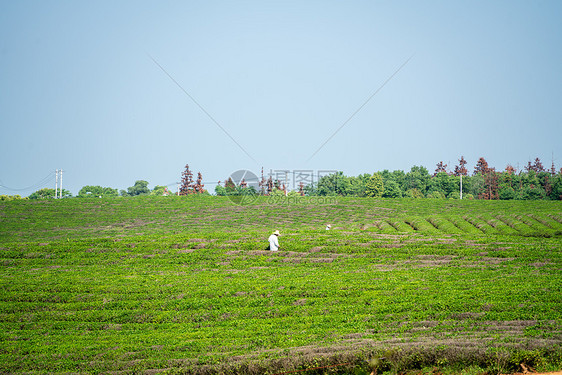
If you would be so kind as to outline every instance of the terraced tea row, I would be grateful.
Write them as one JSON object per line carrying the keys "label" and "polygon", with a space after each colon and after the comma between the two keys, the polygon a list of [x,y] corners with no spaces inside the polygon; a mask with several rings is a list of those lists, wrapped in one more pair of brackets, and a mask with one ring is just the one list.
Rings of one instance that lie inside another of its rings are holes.
{"label": "terraced tea row", "polygon": [[464,215],[460,216],[444,215],[425,217],[399,217],[377,220],[371,225],[364,225],[361,229],[386,233],[405,232],[403,233],[416,232],[437,235],[441,233],[453,234],[494,235],[514,235],[543,237],[562,236],[562,218],[555,215],[537,215],[533,214],[523,215],[500,215],[482,214],[480,215]]}
{"label": "terraced tea row", "polygon": [[2,223],[0,241],[36,241],[54,239],[69,239],[191,232],[218,232],[231,233],[243,230],[250,231],[260,228],[265,231],[281,230],[322,229],[329,223],[334,228],[350,231],[366,229],[384,232],[407,232],[488,234],[518,234],[526,236],[559,235],[562,218],[562,201],[490,201],[391,199],[369,199],[330,197],[325,201],[311,200],[307,197],[286,199],[280,198],[272,202],[263,197],[246,206],[236,206],[225,197],[151,197],[77,200],[0,202],[0,219]]}

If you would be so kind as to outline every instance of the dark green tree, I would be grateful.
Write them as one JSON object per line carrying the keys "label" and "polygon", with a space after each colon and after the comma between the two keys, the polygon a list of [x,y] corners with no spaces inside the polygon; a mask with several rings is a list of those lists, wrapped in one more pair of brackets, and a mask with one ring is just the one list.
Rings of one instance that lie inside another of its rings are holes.
{"label": "dark green tree", "polygon": [[349,187],[349,181],[343,174],[343,172],[339,171],[341,172],[334,173],[324,176],[320,178],[317,184],[317,194],[321,196],[334,196],[338,195],[343,196],[347,195],[347,191]]}
{"label": "dark green tree", "polygon": [[514,189],[510,185],[506,183],[503,183],[499,185],[499,199],[504,200],[510,200],[515,199],[516,195],[516,193]]}
{"label": "dark green tree", "polygon": [[382,197],[387,198],[401,198],[402,196],[402,192],[400,188],[400,186],[396,181],[392,179],[389,179],[383,182],[384,190]]}
{"label": "dark green tree", "polygon": [[405,186],[408,190],[413,189],[417,189],[421,194],[425,196],[431,176],[426,168],[422,166],[413,166],[410,171],[406,174],[405,179]]}
{"label": "dark green tree", "polygon": [[345,193],[347,196],[351,196],[364,197],[365,193],[366,185],[371,176],[370,174],[363,174],[356,177],[347,177],[347,180]]}
{"label": "dark green tree", "polygon": [[551,191],[549,195],[549,198],[553,200],[562,200],[562,173],[559,173],[551,177],[551,187],[552,185]]}
{"label": "dark green tree", "polygon": [[[453,176],[449,176],[446,172],[443,171],[436,173],[436,174],[430,181],[428,188],[429,194],[436,192],[438,192],[440,197],[443,196],[448,196],[452,192],[459,189],[455,183]],[[437,197],[437,194],[432,196]]]}
{"label": "dark green tree", "polygon": [[539,186],[535,185],[529,185],[527,186],[526,186],[521,190],[517,192],[516,199],[525,200],[538,200],[543,199],[547,196],[543,188]]}
{"label": "dark green tree", "polygon": [[479,196],[485,187],[484,179],[483,175],[478,174],[478,175],[469,176],[463,177],[463,200],[464,198],[464,193],[470,194],[475,197]]}
{"label": "dark green tree", "polygon": [[226,189],[220,184],[220,180],[219,182],[215,188],[215,194],[218,196],[226,196]]}
{"label": "dark green tree", "polygon": [[305,195],[310,196],[314,196],[318,195],[316,187],[316,184],[312,183],[304,186],[304,191]]}
{"label": "dark green tree", "polygon": [[150,193],[150,189],[148,187],[148,182],[143,180],[137,180],[133,186],[127,188],[127,191],[121,190],[121,195],[126,196],[133,196],[146,195]]}

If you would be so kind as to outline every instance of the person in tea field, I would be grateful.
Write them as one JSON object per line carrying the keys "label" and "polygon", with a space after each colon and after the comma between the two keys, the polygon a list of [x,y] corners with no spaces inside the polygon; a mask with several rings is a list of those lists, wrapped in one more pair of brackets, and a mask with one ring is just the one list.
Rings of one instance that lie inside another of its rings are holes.
{"label": "person in tea field", "polygon": [[326,230],[330,230],[331,229],[331,225],[329,224],[328,223],[325,229]]}
{"label": "person in tea field", "polygon": [[271,251],[277,251],[279,250],[279,246],[278,237],[280,234],[279,230],[275,230],[269,237],[268,239],[269,243],[269,248],[267,248]]}

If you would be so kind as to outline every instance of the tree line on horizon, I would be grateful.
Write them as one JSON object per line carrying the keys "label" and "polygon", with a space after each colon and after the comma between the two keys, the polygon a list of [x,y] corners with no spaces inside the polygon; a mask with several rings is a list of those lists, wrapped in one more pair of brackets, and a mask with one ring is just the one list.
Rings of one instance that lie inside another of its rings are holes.
{"label": "tree line on horizon", "polygon": [[[236,184],[230,177],[224,181],[224,186],[219,183],[215,189],[215,195],[220,196],[248,194],[306,196],[342,196],[388,198],[418,198],[457,199],[461,198],[461,180],[462,182],[462,199],[507,200],[513,199],[524,200],[534,200],[539,199],[562,200],[562,167],[557,172],[553,162],[550,169],[546,169],[539,158],[529,162],[522,170],[518,171],[511,165],[507,165],[503,172],[489,166],[484,157],[479,158],[470,175],[466,161],[462,155],[457,165],[450,171],[442,161],[436,164],[436,169],[432,175],[424,166],[414,166],[407,172],[400,170],[390,171],[386,169],[372,174],[367,173],[356,176],[345,176],[342,171],[324,176],[315,183],[305,184],[301,182],[297,191],[289,191],[283,182],[272,178],[265,179],[263,173],[256,189],[243,180]],[[100,197],[131,197],[145,195],[159,196],[174,195],[166,186],[157,185],[152,189],[148,189],[148,181],[138,179],[133,186],[121,191],[113,188],[89,185],[82,187],[76,198]],[[203,179],[200,171],[196,180],[187,164],[184,169],[178,195],[209,194],[204,188]],[[55,198],[55,189],[43,188],[24,198],[18,195],[0,195],[0,201],[19,199],[40,199]],[[72,194],[63,188],[62,193],[63,198],[71,198]]]}
{"label": "tree line on horizon", "polygon": [[477,162],[471,175],[466,166],[466,162],[462,156],[458,163],[451,172],[447,169],[447,165],[440,161],[432,175],[424,166],[413,166],[408,173],[401,170],[376,172],[372,175],[366,174],[355,177],[348,177],[340,173],[323,177],[316,186],[310,188],[309,195],[372,196],[387,198],[442,198],[459,199],[461,195],[461,179],[462,181],[462,199],[504,200],[516,199],[521,200],[547,199],[554,200],[562,200],[562,169],[557,172],[553,165],[549,170],[545,169],[539,158],[525,166],[523,170],[517,171],[513,166],[509,165],[502,171],[498,171],[494,168],[489,166],[485,158],[481,157]]}
{"label": "tree line on horizon", "polygon": [[288,191],[282,181],[263,178],[263,173],[257,189],[250,187],[243,179],[237,186],[230,178],[225,181],[224,186],[218,185],[215,189],[216,195],[237,195],[241,194],[323,196],[342,196],[392,198],[412,198],[461,199],[461,182],[463,199],[507,200],[513,199],[524,200],[534,200],[539,199],[562,200],[562,168],[557,171],[553,163],[550,169],[545,168],[539,158],[529,162],[522,170],[518,171],[510,164],[502,171],[497,171],[494,167],[490,167],[484,157],[479,158],[471,175],[467,167],[466,161],[462,155],[452,171],[441,161],[437,163],[433,175],[424,166],[413,166],[408,173],[401,170],[390,171],[386,169],[372,174],[363,174],[356,176],[347,176],[340,172],[321,177],[318,182],[305,185],[301,182],[297,191]]}

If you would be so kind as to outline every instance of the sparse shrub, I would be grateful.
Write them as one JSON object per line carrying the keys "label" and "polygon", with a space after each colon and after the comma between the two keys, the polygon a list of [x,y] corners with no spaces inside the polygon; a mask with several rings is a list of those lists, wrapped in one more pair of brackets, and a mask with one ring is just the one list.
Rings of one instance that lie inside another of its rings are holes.
{"label": "sparse shrub", "polygon": [[449,200],[450,199],[460,199],[460,192],[458,191],[454,191],[452,192],[448,195]]}
{"label": "sparse shrub", "polygon": [[445,194],[443,192],[437,191],[433,191],[428,194],[427,198],[440,199],[445,199]]}
{"label": "sparse shrub", "polygon": [[412,188],[414,189],[410,189],[405,192],[404,197],[409,198],[424,198],[424,196],[422,192],[418,189],[416,188]]}
{"label": "sparse shrub", "polygon": [[24,199],[28,199],[27,197],[23,198],[19,195],[0,195],[0,201],[8,201]]}

